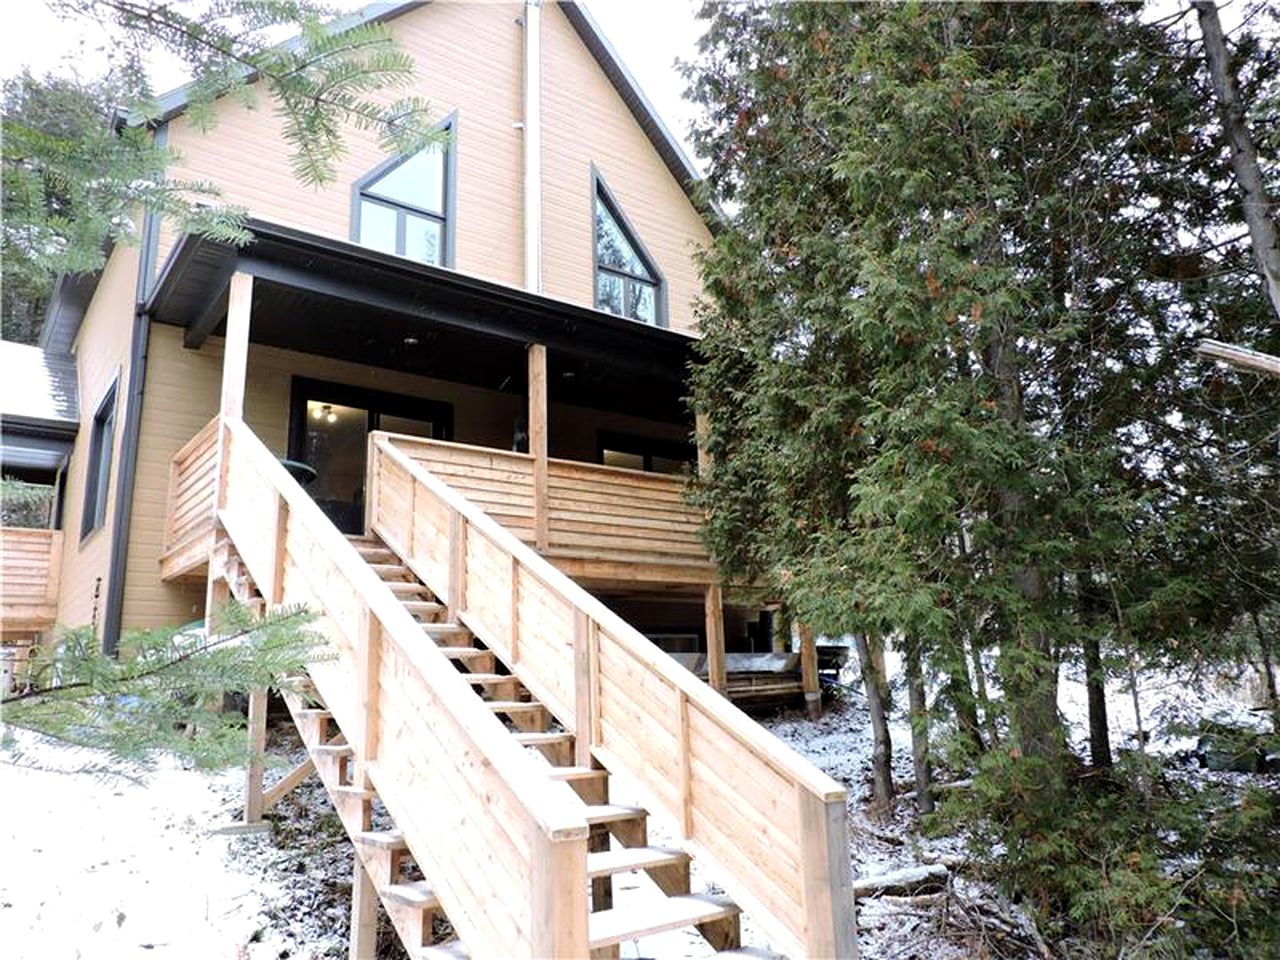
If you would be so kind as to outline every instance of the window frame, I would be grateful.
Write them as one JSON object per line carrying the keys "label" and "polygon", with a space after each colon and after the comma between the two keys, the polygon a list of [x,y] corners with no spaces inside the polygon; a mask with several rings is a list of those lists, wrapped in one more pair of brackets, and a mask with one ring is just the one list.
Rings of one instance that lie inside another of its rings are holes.
{"label": "window frame", "polygon": [[291,381],[290,417],[287,447],[290,459],[302,460],[305,454],[304,445],[307,430],[306,403],[310,401],[360,408],[368,411],[367,431],[371,432],[379,428],[381,415],[397,416],[429,420],[439,427],[440,435],[431,439],[453,441],[454,409],[450,402],[294,375]]}
{"label": "window frame", "polygon": [[84,494],[80,527],[80,543],[106,525],[115,440],[119,378],[117,374],[96,407],[90,425],[89,449],[85,471]]}
{"label": "window frame", "polygon": [[362,246],[360,239],[362,207],[366,201],[393,211],[396,215],[396,253],[389,254],[419,263],[404,254],[407,214],[430,220],[441,225],[441,255],[439,263],[425,265],[454,268],[456,209],[456,180],[458,125],[458,115],[456,109],[437,124],[436,129],[445,132],[442,195],[443,213],[436,213],[417,206],[366,193],[370,187],[416,155],[412,153],[403,154],[387,159],[357,179],[352,186],[350,225],[350,241]]}
{"label": "window frame", "polygon": [[[591,225],[592,301],[594,309],[603,313],[648,326],[668,329],[669,323],[667,304],[667,283],[664,275],[640,239],[637,231],[625,214],[599,169],[592,163],[590,167],[591,191],[590,221]],[[596,214],[599,203],[604,205],[625,236],[635,254],[652,277],[651,281],[625,271],[603,266],[599,262],[599,246],[600,238]],[[633,283],[654,288],[654,318],[652,322],[603,309],[599,300],[599,283],[601,273],[622,279],[625,305],[627,291]]]}
{"label": "window frame", "polygon": [[[597,462],[604,466],[604,456],[606,449],[641,457],[643,462],[642,472],[655,473],[652,466],[654,457],[688,463],[691,475],[696,469],[696,448],[694,444],[684,441],[602,429],[597,432]],[[612,469],[631,469],[635,468],[612,467]]]}

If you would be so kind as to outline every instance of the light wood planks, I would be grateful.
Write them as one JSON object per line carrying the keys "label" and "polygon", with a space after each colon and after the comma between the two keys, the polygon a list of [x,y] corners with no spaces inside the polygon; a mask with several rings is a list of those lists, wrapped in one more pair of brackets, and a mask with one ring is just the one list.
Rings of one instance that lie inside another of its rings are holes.
{"label": "light wood planks", "polygon": [[[580,767],[597,758],[635,778],[655,806],[676,820],[690,843],[729,870],[745,900],[759,907],[758,918],[773,940],[793,955],[826,955],[835,930],[853,929],[853,905],[838,886],[847,868],[840,823],[824,811],[844,807],[845,790],[776,740],[683,668],[467,498],[466,493],[433,473],[430,441],[401,450],[399,438],[375,432],[370,439],[370,459],[378,462],[378,505],[417,503],[421,515],[460,516],[466,521],[467,551],[441,567],[436,558],[450,554],[448,524],[433,524],[435,543],[417,537],[413,552],[399,550],[408,526],[403,513],[388,505],[371,518],[373,528],[436,593],[447,593],[455,578],[466,586],[465,624],[575,736]],[[561,476],[578,495],[590,492],[592,478],[601,477],[606,491],[632,491],[634,501],[672,513],[683,503],[677,479],[565,463]],[[720,587],[707,590],[709,630],[715,630]],[[549,461],[553,502],[558,461]],[[525,738],[563,736],[558,734],[528,734]]]}
{"label": "light wood planks", "polygon": [[[328,640],[328,655],[310,665],[311,679],[338,727],[359,734],[352,744],[362,772],[403,831],[405,839],[459,933],[478,955],[585,955],[587,899],[585,864],[588,829],[581,806],[567,784],[549,780],[449,662],[445,650],[423,640],[422,627],[242,421],[223,423],[227,487],[219,518],[255,581],[269,583],[281,552],[275,540],[279,530],[284,538],[282,603],[305,605],[320,615],[312,626]],[[414,520],[414,540],[430,544],[446,579],[450,562],[448,510],[433,515],[424,502]],[[381,490],[373,499],[377,514],[397,510],[394,464],[373,464],[372,477]],[[354,802],[367,795],[359,782],[350,788]],[[584,882],[568,884],[576,864]],[[474,543],[451,557],[473,555]],[[286,512],[283,523],[276,522],[282,503]]]}
{"label": "light wood planks", "polygon": [[0,632],[39,631],[53,626],[56,618],[62,554],[63,534],[57,530],[10,527],[0,527]]}

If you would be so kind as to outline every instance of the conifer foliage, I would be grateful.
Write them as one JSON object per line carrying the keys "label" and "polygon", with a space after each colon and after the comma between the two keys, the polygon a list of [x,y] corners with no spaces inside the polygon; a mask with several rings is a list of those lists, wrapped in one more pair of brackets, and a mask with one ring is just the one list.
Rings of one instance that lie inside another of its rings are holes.
{"label": "conifer foliage", "polygon": [[[826,633],[881,637],[926,664],[951,712],[963,759],[978,775],[976,818],[991,816],[1011,873],[1046,906],[1097,919],[1097,903],[1059,897],[1079,835],[1063,833],[1052,850],[1036,843],[1082,821],[1093,784],[1123,780],[1133,768],[1082,780],[1057,710],[1059,668],[1080,663],[1100,680],[1134,669],[1222,657],[1230,624],[1280,601],[1280,480],[1273,429],[1280,420],[1280,392],[1250,376],[1214,370],[1194,356],[1195,339],[1209,335],[1276,353],[1280,339],[1252,254],[1208,77],[1186,14],[1158,19],[1130,5],[775,4],[707,5],[708,30],[688,76],[708,119],[694,133],[714,192],[734,213],[701,262],[707,291],[693,404],[710,419],[707,442],[716,467],[699,491],[710,548],[728,571],[774,585],[799,619]],[[1246,100],[1274,104],[1280,56],[1246,30],[1233,39]],[[1091,685],[1095,767],[1112,763],[1101,682]],[[1277,187],[1275,144],[1263,138],[1273,195]],[[1141,842],[1139,826],[1116,843]]]}

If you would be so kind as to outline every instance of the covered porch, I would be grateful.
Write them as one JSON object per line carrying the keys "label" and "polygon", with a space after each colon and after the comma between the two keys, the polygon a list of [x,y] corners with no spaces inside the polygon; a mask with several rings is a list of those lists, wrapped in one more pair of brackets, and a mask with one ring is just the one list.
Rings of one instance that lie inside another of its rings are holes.
{"label": "covered porch", "polygon": [[[290,361],[286,442],[272,445],[338,527],[351,535],[364,532],[374,478],[369,476],[372,436],[376,430],[673,653],[701,654],[707,678],[721,692],[729,689],[727,654],[763,653],[773,649],[758,607],[725,604],[723,586],[699,536],[700,519],[684,500],[684,487],[698,460],[683,375],[692,357],[691,338],[533,294],[268,224],[254,223],[255,243],[239,250],[189,236],[174,250],[148,307],[152,321],[181,327],[186,350],[223,349],[220,412],[253,409],[261,354],[359,364],[376,388],[326,380],[308,362]],[[170,466],[161,573],[164,580],[203,579],[216,534],[214,492],[221,465],[215,420],[180,448]],[[411,395],[395,387],[401,375],[430,379],[432,385]],[[801,673],[787,669],[778,679],[802,693]]]}

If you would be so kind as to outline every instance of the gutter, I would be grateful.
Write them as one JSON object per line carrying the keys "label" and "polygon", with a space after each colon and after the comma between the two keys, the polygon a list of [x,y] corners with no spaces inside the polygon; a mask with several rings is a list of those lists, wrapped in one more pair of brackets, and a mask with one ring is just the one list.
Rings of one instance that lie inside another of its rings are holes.
{"label": "gutter", "polygon": [[[148,210],[144,217],[136,290],[124,424],[121,441],[120,469],[117,475],[116,510],[113,520],[106,600],[103,621],[102,648],[104,654],[114,656],[118,653],[121,631],[129,539],[135,486],[148,352],[150,319],[145,307],[152,283],[152,276],[158,253],[160,219],[156,211]],[[167,140],[167,125],[162,123],[155,129],[156,146],[164,147]]]}

